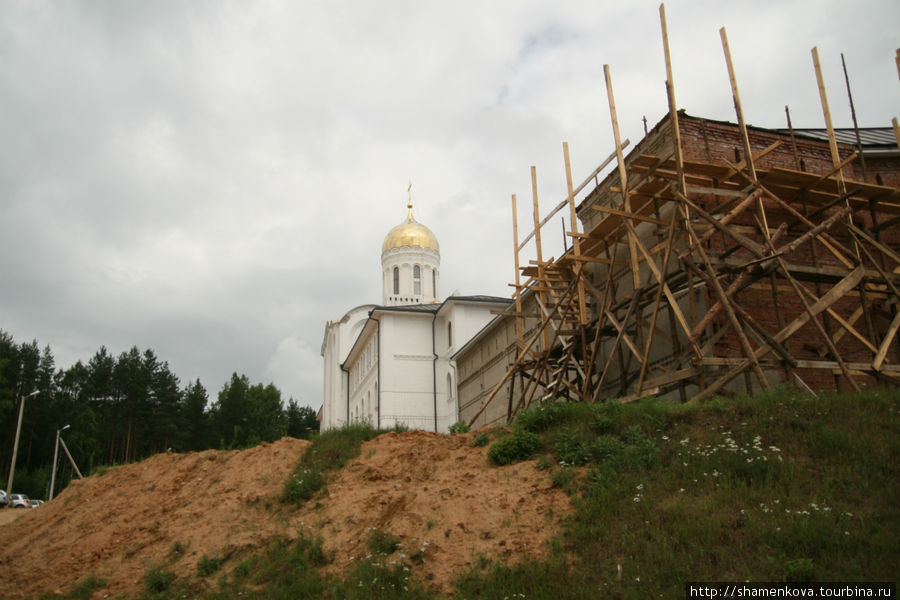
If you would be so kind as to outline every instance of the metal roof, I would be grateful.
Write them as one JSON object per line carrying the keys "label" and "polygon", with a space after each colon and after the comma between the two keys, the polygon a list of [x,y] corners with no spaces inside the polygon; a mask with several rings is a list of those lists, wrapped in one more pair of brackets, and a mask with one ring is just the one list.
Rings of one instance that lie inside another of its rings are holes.
{"label": "metal roof", "polygon": [[[864,149],[887,148],[897,148],[897,141],[892,128],[886,127],[878,128],[859,128],[860,141]],[[835,128],[834,133],[837,143],[855,146],[857,142],[856,133],[853,128]],[[825,141],[829,141],[827,129],[818,129],[814,128],[804,129],[793,128],[794,135]],[[774,130],[788,135],[791,130],[782,128]]]}

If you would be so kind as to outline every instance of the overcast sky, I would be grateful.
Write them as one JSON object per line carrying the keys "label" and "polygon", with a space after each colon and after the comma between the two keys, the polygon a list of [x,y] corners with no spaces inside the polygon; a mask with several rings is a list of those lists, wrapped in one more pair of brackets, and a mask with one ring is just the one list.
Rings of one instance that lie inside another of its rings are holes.
{"label": "overcast sky", "polygon": [[[19,341],[51,346],[59,369],[89,358],[103,345],[115,355],[134,346],[155,351],[185,383],[200,378],[213,400],[233,371],[247,375],[253,383],[274,383],[285,396],[316,409],[321,405],[323,325],[359,304],[381,302],[380,249],[386,232],[406,217],[407,185],[411,179],[416,219],[430,227],[441,243],[441,293],[509,295],[513,273],[511,193],[520,196],[520,232],[530,231],[530,165],[537,166],[542,209],[548,210],[566,195],[561,143],[568,140],[577,184],[614,149],[603,71],[610,64],[622,137],[636,142],[643,136],[642,116],[653,126],[667,111],[664,62],[657,1],[222,1],[6,1],[0,6],[0,328]],[[839,54],[844,52],[860,126],[887,126],[900,112],[900,84],[894,54],[900,43],[900,2],[886,1],[716,1],[668,2],[666,8],[678,106],[697,116],[736,121],[718,28],[726,27],[746,120],[754,126],[785,127],[784,105],[790,105],[794,127],[825,127],[809,49],[818,46],[835,126],[852,126]],[[545,234],[545,256],[561,253],[562,229],[558,219]]]}

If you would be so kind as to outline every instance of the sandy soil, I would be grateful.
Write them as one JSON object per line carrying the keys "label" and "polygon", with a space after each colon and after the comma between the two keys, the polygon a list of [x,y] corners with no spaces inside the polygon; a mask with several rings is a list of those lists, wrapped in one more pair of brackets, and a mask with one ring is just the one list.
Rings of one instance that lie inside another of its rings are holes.
{"label": "sandy soil", "polygon": [[8,509],[4,508],[3,510],[0,510],[0,527],[7,524],[12,522],[16,519],[29,513],[27,510],[21,509]]}
{"label": "sandy soil", "polygon": [[300,531],[323,536],[326,551],[334,552],[334,561],[325,569],[338,573],[368,554],[366,543],[373,528],[380,528],[402,539],[401,552],[407,557],[424,550],[424,562],[413,567],[419,579],[434,588],[450,591],[452,580],[478,556],[513,561],[525,555],[542,555],[561,518],[572,511],[567,496],[551,486],[547,472],[538,470],[533,461],[501,468],[488,465],[487,448],[471,447],[471,434],[448,436],[423,432],[387,433],[363,445],[360,456],[349,464],[328,484],[328,495],[299,509],[286,509],[278,500],[283,484],[309,442],[289,438],[242,451],[158,455],[139,463],[117,467],[72,484],[53,501],[35,510],[18,511],[11,523],[0,522],[0,598],[18,599],[46,592],[63,592],[90,573],[109,582],[95,596],[135,595],[141,588],[143,575],[149,567],[161,566],[183,577],[196,577],[198,559],[204,555],[226,557],[226,570],[242,556],[262,548],[276,536],[294,537]]}

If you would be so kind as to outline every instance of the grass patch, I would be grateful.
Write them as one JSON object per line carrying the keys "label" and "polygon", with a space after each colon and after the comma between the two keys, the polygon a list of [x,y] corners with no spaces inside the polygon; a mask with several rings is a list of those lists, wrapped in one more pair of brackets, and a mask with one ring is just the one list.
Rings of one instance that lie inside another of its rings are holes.
{"label": "grass patch", "polygon": [[488,433],[480,432],[482,433],[477,433],[473,436],[472,443],[472,447],[480,447],[487,446],[490,442],[490,437]]}
{"label": "grass patch", "polygon": [[377,430],[367,423],[346,426],[340,429],[329,430],[313,436],[311,446],[303,453],[292,474],[285,483],[282,494],[282,502],[301,505],[314,496],[326,486],[328,472],[340,469],[349,460],[358,456],[362,443],[388,431],[402,432],[405,428],[401,426],[388,430]]}
{"label": "grass patch", "polygon": [[497,465],[505,465],[529,459],[542,445],[541,439],[538,435],[524,429],[517,429],[510,435],[505,436],[493,444],[488,451],[488,455],[491,461]]}
{"label": "grass patch", "polygon": [[369,537],[367,544],[371,552],[375,554],[388,555],[393,554],[400,546],[400,540],[395,536],[385,531],[376,528],[372,532]]}
{"label": "grass patch", "polygon": [[449,434],[456,434],[467,433],[470,431],[470,427],[465,421],[460,421],[449,426]]}
{"label": "grass patch", "polygon": [[198,574],[202,577],[207,577],[219,571],[224,563],[224,559],[220,557],[210,557],[204,554],[198,562]]}
{"label": "grass patch", "polygon": [[[518,415],[513,428],[537,433],[550,453],[538,462],[546,469],[552,456],[558,466],[551,471],[551,482],[569,493],[577,512],[565,522],[563,534],[548,560],[477,568],[461,579],[460,597],[505,598],[521,593],[531,598],[617,597],[624,598],[681,597],[685,580],[763,580],[805,583],[829,580],[895,580],[900,548],[893,539],[900,528],[900,502],[895,483],[900,477],[896,456],[900,450],[900,396],[878,390],[861,394],[811,397],[783,388],[751,398],[717,399],[696,406],[643,401],[631,405],[554,403]],[[543,585],[544,580],[567,580],[565,590]]]}
{"label": "grass patch", "polygon": [[84,580],[72,585],[66,597],[72,600],[87,600],[91,598],[95,591],[106,586],[107,581],[90,574]]}
{"label": "grass patch", "polygon": [[152,567],[145,572],[143,580],[145,589],[152,594],[158,594],[168,591],[176,579],[176,575],[172,572],[158,567]]}

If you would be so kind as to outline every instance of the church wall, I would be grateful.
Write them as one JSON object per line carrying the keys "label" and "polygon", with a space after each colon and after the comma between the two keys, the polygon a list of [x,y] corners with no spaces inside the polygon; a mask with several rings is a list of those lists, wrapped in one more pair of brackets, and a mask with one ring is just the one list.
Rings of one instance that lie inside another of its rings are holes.
{"label": "church wall", "polygon": [[335,427],[342,421],[346,420],[345,411],[341,411],[335,399],[340,397],[342,391],[341,378],[341,371],[337,355],[339,347],[339,327],[337,323],[332,322],[327,325],[325,339],[322,352],[323,358],[323,398],[322,417],[319,429],[325,430]]}
{"label": "church wall", "polygon": [[323,359],[323,396],[322,419],[320,425],[321,430],[340,427],[348,423],[347,404],[347,374],[343,371],[342,366],[368,318],[368,313],[375,305],[361,305],[347,312],[341,320],[327,323],[321,352]]}
{"label": "church wall", "polygon": [[378,399],[378,333],[376,327],[371,327],[364,332],[357,345],[354,355],[350,357],[351,364],[346,365],[347,377],[349,389],[349,422],[366,422],[377,426],[379,404]]}
{"label": "church wall", "polygon": [[380,315],[382,364],[380,397],[381,401],[381,427],[390,427],[396,424],[404,424],[413,429],[434,430],[434,359],[431,336],[433,315],[408,312],[396,313],[385,312]]}

